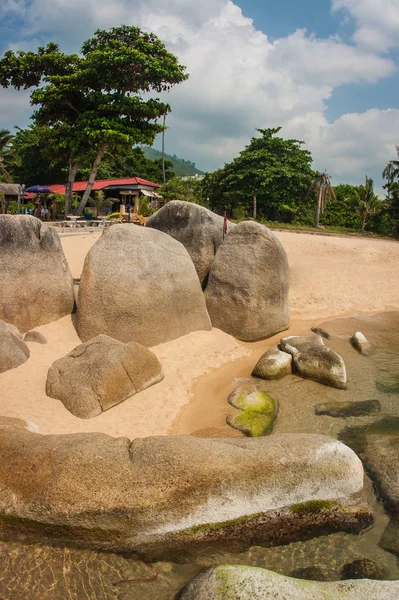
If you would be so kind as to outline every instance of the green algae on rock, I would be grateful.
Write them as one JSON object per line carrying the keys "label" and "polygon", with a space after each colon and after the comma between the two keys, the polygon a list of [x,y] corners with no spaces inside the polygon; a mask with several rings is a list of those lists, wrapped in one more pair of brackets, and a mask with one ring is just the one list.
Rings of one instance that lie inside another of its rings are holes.
{"label": "green algae on rock", "polygon": [[250,437],[258,437],[270,434],[272,432],[278,413],[278,402],[265,391],[264,384],[255,384],[250,381],[242,384],[231,393],[228,399],[229,404],[238,410],[230,413],[226,419],[227,424]]}
{"label": "green algae on rock", "polygon": [[381,406],[379,400],[366,400],[368,401],[354,402],[349,401],[347,402],[342,402],[320,403],[315,406],[315,415],[324,415],[338,418],[342,418],[364,416],[377,413],[381,411]]}
{"label": "green algae on rock", "polygon": [[384,600],[396,600],[399,594],[399,581],[356,580],[333,582],[316,582],[293,578],[284,576],[265,569],[240,565],[218,565],[198,574],[178,595],[176,600],[255,600],[268,600],[272,598],[276,600],[285,600],[289,599],[302,600],[308,600],[312,598],[323,598],[323,600],[356,600],[360,597],[364,600],[373,600],[377,598],[384,598]]}

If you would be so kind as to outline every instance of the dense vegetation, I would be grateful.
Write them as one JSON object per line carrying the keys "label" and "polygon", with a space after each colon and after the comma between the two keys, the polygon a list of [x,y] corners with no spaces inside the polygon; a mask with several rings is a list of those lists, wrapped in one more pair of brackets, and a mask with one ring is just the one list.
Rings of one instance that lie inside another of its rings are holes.
{"label": "dense vegetation", "polygon": [[[176,175],[180,177],[189,177],[197,175],[204,175],[205,173],[197,168],[194,162],[180,158],[175,155],[172,155],[165,153],[165,160],[171,163],[173,166],[170,167],[170,171]],[[146,158],[158,162],[156,161],[162,160],[162,152],[152,147],[147,146],[143,146],[142,149]]]}

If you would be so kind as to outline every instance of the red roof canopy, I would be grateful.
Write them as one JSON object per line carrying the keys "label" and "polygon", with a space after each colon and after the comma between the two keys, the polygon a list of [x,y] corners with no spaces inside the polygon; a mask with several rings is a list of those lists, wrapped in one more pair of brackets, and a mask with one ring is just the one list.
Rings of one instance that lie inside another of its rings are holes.
{"label": "red roof canopy", "polygon": [[[93,185],[92,190],[101,190],[109,186],[118,186],[139,185],[153,187],[157,188],[161,187],[159,184],[152,182],[146,180],[138,177],[126,178],[111,180],[96,180]],[[65,195],[65,190],[66,186],[61,184],[55,184],[46,186],[55,193]],[[82,181],[73,183],[73,192],[83,192],[86,188],[88,181]],[[25,194],[25,198],[30,198],[34,196],[33,192]]]}

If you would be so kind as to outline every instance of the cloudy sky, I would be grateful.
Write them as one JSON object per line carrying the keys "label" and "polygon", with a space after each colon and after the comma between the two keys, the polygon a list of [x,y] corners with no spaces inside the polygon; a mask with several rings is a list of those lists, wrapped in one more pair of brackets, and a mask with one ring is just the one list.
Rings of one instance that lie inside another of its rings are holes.
{"label": "cloudy sky", "polygon": [[[280,2],[272,0],[108,0],[0,0],[0,53],[8,49],[32,49],[51,40],[59,43],[64,51],[77,51],[84,40],[91,36],[96,28],[106,28],[122,24],[133,24],[155,32],[188,68],[189,80],[173,89],[167,96],[172,108],[166,140],[166,151],[195,161],[200,169],[212,170],[231,160],[247,144],[257,128],[283,126],[282,135],[304,140],[314,156],[314,167],[333,175],[333,182],[361,183],[366,173],[375,178],[377,189],[382,185],[380,174],[386,161],[396,156],[395,146],[399,144],[398,66],[399,58],[399,0],[287,0]],[[0,127],[26,126],[29,122],[29,99],[26,93],[0,89]]]}

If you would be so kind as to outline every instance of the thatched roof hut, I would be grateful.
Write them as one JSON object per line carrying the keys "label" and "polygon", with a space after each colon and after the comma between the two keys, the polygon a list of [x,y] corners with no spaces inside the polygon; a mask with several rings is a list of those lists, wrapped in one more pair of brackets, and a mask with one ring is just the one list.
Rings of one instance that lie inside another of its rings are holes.
{"label": "thatched roof hut", "polygon": [[5,197],[16,198],[18,198],[19,188],[20,190],[20,185],[18,184],[6,183],[0,183],[0,192],[3,192]]}

